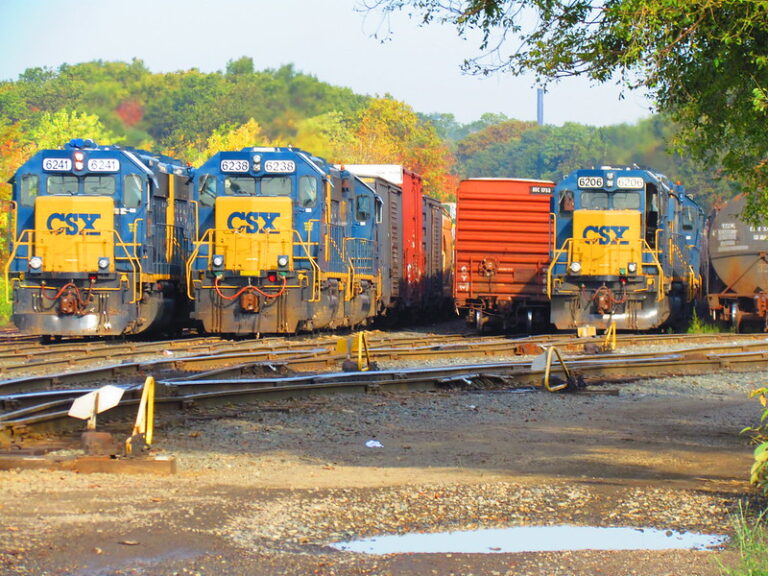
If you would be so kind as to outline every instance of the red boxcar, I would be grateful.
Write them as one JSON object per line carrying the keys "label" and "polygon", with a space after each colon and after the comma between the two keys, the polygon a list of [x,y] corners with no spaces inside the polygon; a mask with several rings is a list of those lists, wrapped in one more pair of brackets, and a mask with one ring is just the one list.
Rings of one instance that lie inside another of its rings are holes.
{"label": "red boxcar", "polygon": [[489,324],[506,329],[524,329],[529,332],[536,326],[545,327],[549,321],[549,305],[545,292],[545,285],[550,246],[550,197],[555,183],[549,181],[518,179],[469,179],[461,182],[458,189],[455,248],[454,300],[458,310],[480,329]]}
{"label": "red boxcar", "polygon": [[[399,165],[346,165],[346,168],[370,185],[382,198],[386,232],[383,230],[383,237],[378,239],[382,270],[390,272],[381,280],[384,284],[382,291],[385,299],[385,309],[420,309],[425,305],[426,293],[424,226],[422,179],[417,173],[410,171]],[[397,190],[393,190],[386,183],[394,184]],[[390,243],[389,249],[381,244]]]}

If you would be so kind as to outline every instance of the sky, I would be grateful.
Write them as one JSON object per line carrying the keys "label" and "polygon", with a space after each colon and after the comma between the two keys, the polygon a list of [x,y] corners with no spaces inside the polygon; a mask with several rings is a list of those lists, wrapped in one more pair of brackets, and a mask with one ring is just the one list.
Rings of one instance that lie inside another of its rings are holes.
{"label": "sky", "polygon": [[[376,96],[390,95],[422,113],[451,113],[461,124],[478,120],[483,113],[503,114],[519,120],[536,120],[536,89],[533,78],[498,74],[480,78],[460,72],[462,61],[479,53],[476,43],[459,37],[454,27],[432,24],[423,27],[402,13],[385,22],[381,14],[357,10],[358,0],[0,0],[0,80],[15,80],[27,67],[57,67],[99,59],[107,61],[141,59],[152,72],[169,72],[196,68],[204,72],[224,71],[227,62],[245,56],[253,58],[256,71],[292,63],[295,69],[334,85],[348,87],[360,94]],[[567,79],[549,87],[544,99],[544,121],[548,124],[579,123],[598,126],[634,122],[651,114],[652,104],[640,94],[625,90],[622,100],[620,88],[614,85],[593,86],[585,79]],[[373,36],[391,31],[385,43]]]}

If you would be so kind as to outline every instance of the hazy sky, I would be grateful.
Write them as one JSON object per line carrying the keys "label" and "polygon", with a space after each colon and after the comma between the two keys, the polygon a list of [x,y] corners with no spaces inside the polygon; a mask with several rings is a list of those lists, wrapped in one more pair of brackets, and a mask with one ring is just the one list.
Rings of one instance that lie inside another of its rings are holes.
{"label": "hazy sky", "polygon": [[[476,54],[476,45],[459,37],[453,28],[436,25],[420,27],[402,14],[391,19],[392,39],[383,43],[372,36],[382,29],[382,14],[355,12],[356,0],[9,0],[0,0],[0,80],[16,79],[26,68],[40,66],[54,67],[98,59],[127,61],[139,57],[153,73],[197,68],[206,73],[224,69],[228,60],[251,56],[257,70],[293,63],[296,69],[332,84],[351,87],[355,92],[374,96],[388,94],[411,105],[416,111],[452,113],[460,123],[476,120],[486,111],[524,120],[536,120],[536,93],[532,78],[506,76],[478,77],[461,74],[460,66],[465,58]],[[626,93],[623,101],[616,85],[592,87],[586,80],[570,80],[552,86],[545,97],[545,123],[558,124],[571,121],[595,125],[633,122],[650,114],[650,103],[638,94]]]}

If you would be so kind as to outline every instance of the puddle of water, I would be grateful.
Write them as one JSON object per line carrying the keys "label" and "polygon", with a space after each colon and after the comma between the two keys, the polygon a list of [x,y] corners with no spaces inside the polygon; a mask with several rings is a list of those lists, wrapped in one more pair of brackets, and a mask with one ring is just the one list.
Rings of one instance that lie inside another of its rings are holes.
{"label": "puddle of water", "polygon": [[682,549],[704,550],[721,545],[728,539],[724,536],[661,530],[649,528],[558,526],[540,526],[441,533],[424,533],[400,535],[387,535],[368,539],[330,544],[334,548],[343,551],[380,555],[398,553],[508,553],[552,551],[597,550],[649,550]]}

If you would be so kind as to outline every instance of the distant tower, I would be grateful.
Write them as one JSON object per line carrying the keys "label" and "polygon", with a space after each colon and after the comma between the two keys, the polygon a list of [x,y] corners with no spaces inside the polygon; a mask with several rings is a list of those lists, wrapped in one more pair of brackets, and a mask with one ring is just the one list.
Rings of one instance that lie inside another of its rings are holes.
{"label": "distant tower", "polygon": [[544,122],[544,88],[537,88],[537,122],[539,126],[543,126]]}

